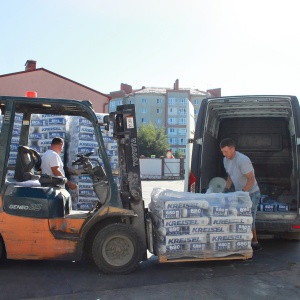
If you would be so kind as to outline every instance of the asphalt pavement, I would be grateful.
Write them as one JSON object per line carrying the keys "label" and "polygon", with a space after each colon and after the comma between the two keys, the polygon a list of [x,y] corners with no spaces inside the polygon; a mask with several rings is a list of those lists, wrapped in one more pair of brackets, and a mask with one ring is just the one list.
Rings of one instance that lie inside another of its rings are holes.
{"label": "asphalt pavement", "polygon": [[154,188],[158,188],[169,189],[174,191],[178,191],[183,192],[184,190],[184,180],[154,180],[150,181],[144,180],[142,182],[142,190],[143,198],[145,205],[145,207],[147,207],[151,200],[151,194]]}

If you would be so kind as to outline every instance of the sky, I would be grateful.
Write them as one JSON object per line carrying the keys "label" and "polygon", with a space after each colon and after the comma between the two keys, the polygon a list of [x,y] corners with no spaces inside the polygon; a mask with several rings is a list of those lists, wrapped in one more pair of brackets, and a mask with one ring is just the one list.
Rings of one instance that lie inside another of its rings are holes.
{"label": "sky", "polygon": [[236,95],[262,94],[295,95],[300,98],[300,1],[294,0],[147,0],[0,0],[0,75],[24,71],[26,60],[32,59],[37,61],[37,68],[44,68],[104,93],[119,90],[121,83],[130,84],[135,90],[143,86],[172,88],[175,80],[179,79],[179,88],[195,88],[203,91],[214,88],[221,88],[223,96]]}

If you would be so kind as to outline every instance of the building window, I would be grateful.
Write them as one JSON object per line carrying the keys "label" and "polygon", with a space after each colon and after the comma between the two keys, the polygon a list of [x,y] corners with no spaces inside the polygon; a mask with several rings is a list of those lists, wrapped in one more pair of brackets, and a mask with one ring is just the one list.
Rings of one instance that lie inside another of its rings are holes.
{"label": "building window", "polygon": [[195,109],[194,112],[195,115],[198,115],[199,111],[199,109]]}
{"label": "building window", "polygon": [[187,102],[187,98],[181,98],[180,100],[180,104],[181,104],[185,105]]}
{"label": "building window", "polygon": [[162,123],[162,119],[156,119],[156,124],[161,125]]}
{"label": "building window", "polygon": [[185,145],[186,141],[186,139],[184,138],[179,138],[178,140],[178,144],[181,145]]}
{"label": "building window", "polygon": [[171,145],[176,145],[177,143],[177,138],[173,137],[168,137],[168,143]]}
{"label": "building window", "polygon": [[186,118],[178,118],[178,124],[181,125],[186,125]]}
{"label": "building window", "polygon": [[177,118],[168,118],[168,124],[177,124]]}
{"label": "building window", "polygon": [[157,99],[157,104],[162,104],[162,99]]}
{"label": "building window", "polygon": [[175,107],[168,107],[168,114],[171,115],[177,115],[177,108]]}
{"label": "building window", "polygon": [[197,105],[199,104],[199,100],[198,99],[194,99],[194,104]]}
{"label": "building window", "polygon": [[157,114],[161,114],[162,113],[162,109],[157,109]]}
{"label": "building window", "polygon": [[184,108],[179,108],[179,114],[182,115],[186,115],[186,109]]}
{"label": "building window", "polygon": [[173,105],[177,103],[177,99],[175,98],[168,98],[168,103],[169,105]]}
{"label": "building window", "polygon": [[147,99],[146,98],[142,98],[142,103],[147,103]]}
{"label": "building window", "polygon": [[186,128],[179,128],[178,131],[178,135],[184,135],[185,136],[187,132]]}
{"label": "building window", "polygon": [[168,129],[168,135],[177,135],[177,128],[171,127],[169,128]]}
{"label": "building window", "polygon": [[141,111],[143,113],[147,113],[147,108],[142,108]]}
{"label": "building window", "polygon": [[117,110],[116,109],[116,103],[114,102],[110,102],[109,106],[110,108],[110,112]]}
{"label": "building window", "polygon": [[141,118],[141,121],[144,125],[147,121],[146,120],[146,118]]}
{"label": "building window", "polygon": [[117,103],[117,105],[122,105],[123,104],[123,100],[118,100]]}

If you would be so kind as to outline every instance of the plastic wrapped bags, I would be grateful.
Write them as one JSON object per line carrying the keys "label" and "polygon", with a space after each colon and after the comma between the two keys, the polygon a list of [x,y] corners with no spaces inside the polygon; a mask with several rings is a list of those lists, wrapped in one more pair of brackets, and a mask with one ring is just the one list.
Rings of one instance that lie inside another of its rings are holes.
{"label": "plastic wrapped bags", "polygon": [[247,255],[252,255],[251,241],[252,239],[252,220],[251,209],[252,203],[248,193],[242,192],[226,193],[199,194],[184,192],[178,192],[159,188],[155,188],[152,192],[149,206],[150,216],[153,222],[154,242],[154,250],[157,255],[172,259],[175,258],[185,258],[189,257],[202,258],[223,257],[234,254]]}

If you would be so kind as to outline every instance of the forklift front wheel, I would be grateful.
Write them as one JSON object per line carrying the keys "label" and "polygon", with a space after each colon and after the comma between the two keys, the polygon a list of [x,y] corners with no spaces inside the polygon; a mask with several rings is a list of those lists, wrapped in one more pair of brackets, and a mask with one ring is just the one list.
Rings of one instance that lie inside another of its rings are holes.
{"label": "forklift front wheel", "polygon": [[137,267],[142,258],[142,250],[140,245],[142,244],[137,234],[130,226],[118,223],[106,226],[100,231],[96,235],[93,242],[92,251],[93,260],[101,271],[107,274],[127,274],[133,272]]}

